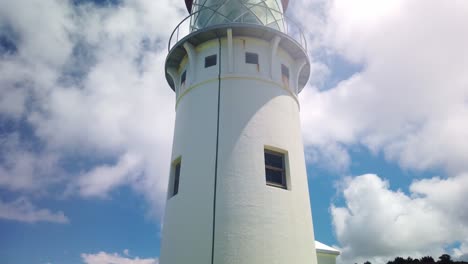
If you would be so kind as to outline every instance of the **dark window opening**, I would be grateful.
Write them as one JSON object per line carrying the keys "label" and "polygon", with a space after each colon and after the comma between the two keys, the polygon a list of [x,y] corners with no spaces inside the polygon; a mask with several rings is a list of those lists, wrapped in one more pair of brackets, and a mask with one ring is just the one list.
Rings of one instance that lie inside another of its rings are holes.
{"label": "dark window opening", "polygon": [[281,64],[281,71],[282,77],[282,81],[285,86],[289,86],[289,68],[283,64]]}
{"label": "dark window opening", "polygon": [[286,177],[285,162],[285,154],[269,150],[265,150],[264,154],[265,164],[265,171],[266,181],[267,185],[278,187],[280,188],[287,189]]}
{"label": "dark window opening", "polygon": [[176,196],[174,195],[178,194],[179,187],[180,173],[181,163],[180,161],[175,164],[173,169],[174,171],[173,179],[172,194],[171,196]]}
{"label": "dark window opening", "polygon": [[184,71],[181,76],[181,87],[184,83],[185,85],[186,77],[186,71]]}
{"label": "dark window opening", "polygon": [[217,63],[217,55],[212,55],[205,57],[205,68],[212,67],[210,66],[215,66]]}
{"label": "dark window opening", "polygon": [[258,65],[259,63],[258,54],[254,53],[246,52],[245,57],[245,62],[248,64],[256,64]]}
{"label": "dark window opening", "polygon": [[281,66],[281,71],[282,75],[287,77],[288,79],[289,77],[289,68],[283,64]]}

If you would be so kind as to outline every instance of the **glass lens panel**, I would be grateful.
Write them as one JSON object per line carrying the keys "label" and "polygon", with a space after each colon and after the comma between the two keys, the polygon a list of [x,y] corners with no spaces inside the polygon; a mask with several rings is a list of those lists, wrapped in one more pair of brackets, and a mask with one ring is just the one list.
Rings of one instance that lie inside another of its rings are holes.
{"label": "glass lens panel", "polygon": [[210,26],[227,23],[249,23],[269,26],[283,31],[282,22],[283,15],[280,0],[200,0],[194,1],[193,12],[194,16],[191,20],[192,30],[201,29]]}

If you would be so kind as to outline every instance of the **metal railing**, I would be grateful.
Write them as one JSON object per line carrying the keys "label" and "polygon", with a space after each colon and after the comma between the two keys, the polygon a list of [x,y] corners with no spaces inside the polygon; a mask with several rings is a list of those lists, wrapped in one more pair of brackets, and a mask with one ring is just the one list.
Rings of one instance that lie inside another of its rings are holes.
{"label": "metal railing", "polygon": [[243,20],[243,15],[239,16],[234,19],[230,19],[217,11],[217,10],[206,6],[205,8],[194,12],[183,19],[176,27],[173,31],[169,39],[168,46],[168,52],[182,39],[190,34],[209,27],[205,26],[196,26],[192,21],[193,18],[197,18],[200,12],[203,12],[209,9],[224,19],[223,23],[213,24],[209,26],[222,26],[247,24],[261,26],[265,26],[286,34],[297,42],[307,51],[307,45],[306,38],[300,25],[292,20],[281,14],[280,18],[276,18],[272,21],[265,24],[260,21],[260,19],[255,23]]}

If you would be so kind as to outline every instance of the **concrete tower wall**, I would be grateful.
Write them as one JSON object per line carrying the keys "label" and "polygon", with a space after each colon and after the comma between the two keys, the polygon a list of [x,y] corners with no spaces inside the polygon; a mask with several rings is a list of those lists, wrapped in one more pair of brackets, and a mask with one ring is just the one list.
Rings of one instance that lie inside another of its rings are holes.
{"label": "concrete tower wall", "polygon": [[[178,193],[171,197],[174,181],[172,168],[164,226],[160,263],[164,264],[209,263],[226,264],[254,264],[267,263],[316,264],[316,256],[303,147],[300,128],[297,79],[304,61],[294,61],[287,51],[278,46],[279,38],[270,42],[260,39],[245,37],[236,37],[208,41],[196,47],[186,44],[187,55],[172,73],[177,94],[176,121],[172,159],[181,164],[179,187]],[[287,189],[266,185],[264,149],[285,153]],[[259,64],[245,64],[245,52],[258,53]],[[205,69],[205,57],[217,54],[217,64]],[[281,76],[281,63],[289,68],[289,82]],[[181,77],[186,70],[186,82],[180,87]]]}
{"label": "concrete tower wall", "polygon": [[218,88],[216,83],[208,83],[202,88],[192,90],[178,105],[177,110],[172,158],[175,163],[180,159],[181,168],[178,194],[172,197],[174,168],[171,168],[171,178],[169,184],[168,200],[166,206],[160,262],[162,263],[175,264],[192,263],[210,263],[211,259],[212,224],[214,181],[215,169],[217,106],[217,94]]}

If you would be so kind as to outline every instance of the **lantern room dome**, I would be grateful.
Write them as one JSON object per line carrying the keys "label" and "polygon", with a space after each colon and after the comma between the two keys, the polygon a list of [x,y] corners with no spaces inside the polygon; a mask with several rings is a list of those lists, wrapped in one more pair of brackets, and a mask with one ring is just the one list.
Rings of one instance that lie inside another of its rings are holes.
{"label": "lantern room dome", "polygon": [[[189,13],[192,13],[193,0],[185,0],[186,7]],[[286,12],[289,2],[289,0],[281,0],[283,11],[284,12]]]}

